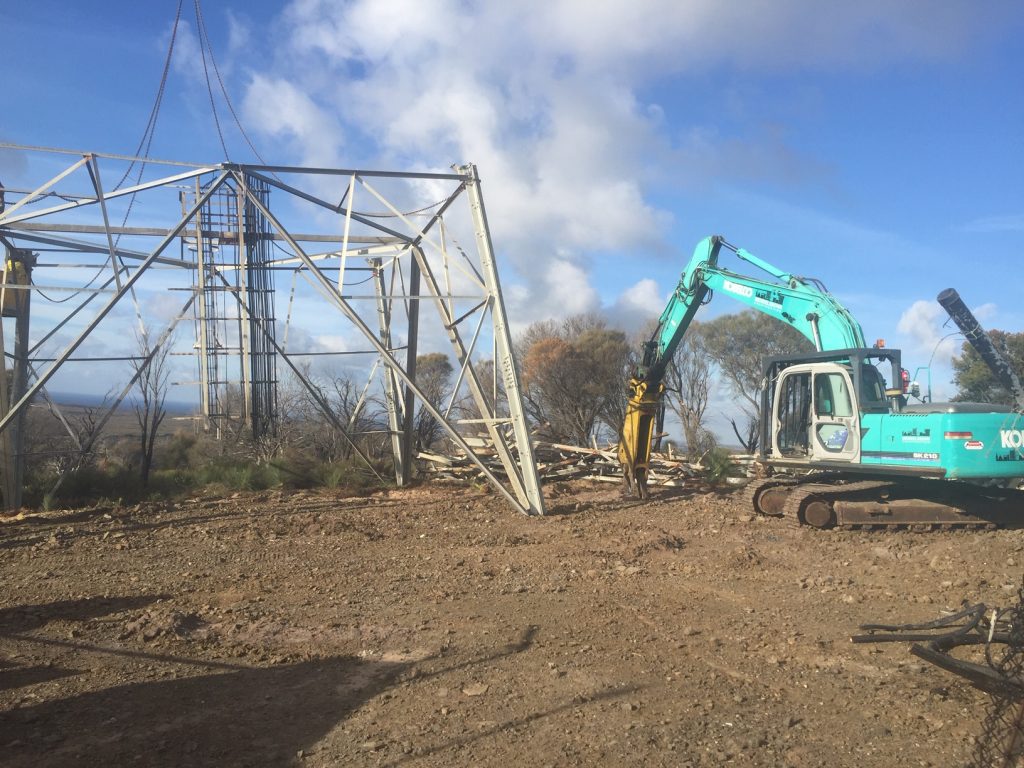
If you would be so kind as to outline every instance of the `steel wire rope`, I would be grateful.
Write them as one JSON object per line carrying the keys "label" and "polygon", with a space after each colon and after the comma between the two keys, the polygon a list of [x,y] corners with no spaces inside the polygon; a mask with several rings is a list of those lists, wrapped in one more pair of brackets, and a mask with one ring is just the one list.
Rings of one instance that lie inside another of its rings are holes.
{"label": "steel wire rope", "polygon": [[[206,53],[209,53],[210,63],[225,103],[239,132],[254,155],[264,165],[270,165],[257,149],[244,127],[233,104],[218,66],[203,15],[200,0],[194,0],[197,28],[200,40],[200,47],[206,81],[215,123],[225,157],[228,160],[228,154],[215,105],[213,92],[206,61]],[[446,198],[414,210],[400,214],[404,216],[418,215],[436,208],[443,204]],[[399,214],[386,212],[355,212],[368,218],[396,218]],[[274,171],[270,174],[281,183],[280,178]]]}
{"label": "steel wire rope", "polygon": [[[197,28],[199,32],[201,48],[205,47],[210,55],[210,61],[226,105],[241,135],[258,160],[264,165],[269,165],[256,148],[242,124],[234,107],[216,61],[201,8],[200,0],[195,0],[194,4],[197,18]],[[277,180],[281,181],[276,174],[272,174]],[[207,73],[207,82],[209,88],[209,79]],[[227,152],[225,147],[225,157],[227,157]],[[213,98],[211,90],[211,103]],[[205,68],[205,56],[204,58],[204,70]],[[223,145],[223,137],[221,139]]]}
{"label": "steel wire rope", "polygon": [[[197,29],[200,39],[200,50],[205,80],[210,101],[213,118],[220,143],[226,160],[230,161],[229,155],[221,128],[208,68],[206,56],[207,46],[203,32],[205,28],[202,22],[202,14],[200,6],[200,0],[194,0],[194,6],[196,17]],[[211,60],[213,56],[211,48],[210,52]]]}
{"label": "steel wire rope", "polygon": [[[201,0],[194,0],[197,22],[197,28],[199,32],[201,48],[209,52],[210,62],[226,105],[241,135],[257,159],[264,165],[269,165],[257,149],[242,125],[230,97],[216,61],[201,8]],[[447,198],[399,215],[408,216],[421,214],[436,208],[443,204]],[[356,211],[357,214],[369,218],[396,218],[398,214],[387,212],[369,212],[365,213]],[[282,181],[275,172],[270,173],[277,181]],[[210,88],[208,72],[206,73],[208,88]],[[213,95],[211,90],[210,97],[212,106]],[[216,109],[213,116],[217,120]],[[204,56],[204,73],[206,65]],[[225,147],[225,158],[228,152]],[[217,126],[220,133],[219,120]],[[221,141],[223,147],[223,135]]]}
{"label": "steel wire rope", "polygon": [[399,213],[383,212],[366,212],[354,211],[355,214],[368,218],[377,218],[381,219],[390,218],[396,218],[402,216],[407,217],[421,214],[436,208],[446,202],[448,198],[446,198],[412,211]]}
{"label": "steel wire rope", "polygon": [[[147,124],[133,157],[123,176],[113,190],[120,189],[130,174],[137,160],[139,160],[141,166],[145,167],[145,157],[148,157],[165,90],[174,49],[180,19],[183,0],[179,0],[166,56],[157,92]],[[140,161],[140,155],[144,151],[144,156]]]}
{"label": "steel wire rope", "polygon": [[[183,1],[179,0],[157,92],[147,123],[133,157],[121,178],[111,191],[116,191],[122,187],[138,161],[140,168],[135,182],[140,184],[146,163],[144,157],[148,156],[155,133],[155,129],[166,88],[170,66],[173,56]],[[106,269],[104,264],[82,288],[62,299],[55,299],[37,287],[36,292],[45,300],[53,304],[65,303],[76,297],[83,291],[89,289]],[[121,224],[122,229],[126,226],[138,192],[133,192],[129,197],[129,202]],[[139,314],[138,302],[133,289],[132,293],[137,315]],[[115,249],[119,245],[121,237],[120,232],[114,240]],[[112,262],[112,268],[117,271],[117,264]],[[112,260],[116,256],[112,253]]]}

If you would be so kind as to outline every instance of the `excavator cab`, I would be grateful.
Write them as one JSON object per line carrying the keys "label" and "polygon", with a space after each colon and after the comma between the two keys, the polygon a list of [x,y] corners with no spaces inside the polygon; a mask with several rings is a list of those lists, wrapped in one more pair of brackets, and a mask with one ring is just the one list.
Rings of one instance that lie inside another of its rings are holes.
{"label": "excavator cab", "polygon": [[784,371],[779,378],[771,414],[773,433],[770,448],[772,456],[793,461],[851,462],[859,459],[859,409],[853,396],[853,378],[849,366],[830,362],[794,365]]}
{"label": "excavator cab", "polygon": [[900,409],[899,399],[891,397],[879,365],[888,362],[896,372],[900,371],[900,354],[898,350],[849,349],[836,351],[812,353],[798,357],[774,358],[768,361],[762,392],[762,458],[792,464],[849,464],[861,461],[861,414],[881,414]]}

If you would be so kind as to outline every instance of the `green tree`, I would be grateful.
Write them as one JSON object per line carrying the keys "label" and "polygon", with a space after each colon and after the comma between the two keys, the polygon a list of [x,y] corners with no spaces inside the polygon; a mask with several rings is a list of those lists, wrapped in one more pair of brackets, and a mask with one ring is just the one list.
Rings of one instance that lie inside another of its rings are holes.
{"label": "green tree", "polygon": [[[998,381],[979,354],[968,342],[964,342],[960,356],[953,358],[954,382],[958,390],[955,400],[1012,405],[1013,401],[1013,394]],[[986,331],[993,344],[997,348],[1020,378],[1024,381],[1024,332],[1006,332],[998,330]]]}
{"label": "green tree", "polygon": [[738,424],[735,416],[730,417],[734,432],[746,451],[753,452],[757,447],[761,415],[759,393],[763,372],[764,359],[768,357],[798,354],[814,350],[813,344],[801,334],[790,326],[753,310],[747,310],[739,313],[722,316],[703,324],[703,342],[706,350],[738,400],[743,416]]}
{"label": "green tree", "polygon": [[603,319],[595,315],[577,315],[559,324],[549,321],[532,324],[523,334],[518,345],[523,367],[524,404],[532,420],[554,438],[584,445],[602,431],[617,435],[625,414],[625,384],[631,358],[631,347],[622,331],[607,328]]}
{"label": "green tree", "polygon": [[[416,384],[430,402],[443,413],[446,405],[443,401],[451,393],[451,380],[454,370],[450,359],[443,353],[428,353],[416,357]],[[421,404],[416,414],[415,429],[419,447],[427,448],[442,436],[443,427]]]}

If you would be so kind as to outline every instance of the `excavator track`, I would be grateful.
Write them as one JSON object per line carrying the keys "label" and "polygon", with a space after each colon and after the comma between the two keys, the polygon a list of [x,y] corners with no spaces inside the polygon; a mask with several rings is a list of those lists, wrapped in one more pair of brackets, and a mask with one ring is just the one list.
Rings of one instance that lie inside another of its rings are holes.
{"label": "excavator track", "polygon": [[825,529],[839,527],[846,527],[846,522],[836,513],[835,502],[844,497],[856,496],[863,492],[879,491],[893,484],[882,481],[861,481],[843,484],[821,483],[806,483],[798,486],[787,496],[783,510],[783,516],[787,521],[796,526],[807,525],[812,527]]}
{"label": "excavator track", "polygon": [[785,502],[794,486],[800,481],[796,478],[790,477],[775,476],[767,478],[759,478],[752,481],[745,486],[741,502],[745,509],[755,514],[772,517],[781,517],[784,513]]}
{"label": "excavator track", "polygon": [[866,480],[834,483],[808,482],[794,486],[784,502],[783,517],[794,525],[804,525],[824,529],[832,528],[853,529],[898,528],[916,530],[947,529],[992,529],[1024,514],[1024,495],[1018,491],[969,489],[965,486],[910,484],[889,480]]}

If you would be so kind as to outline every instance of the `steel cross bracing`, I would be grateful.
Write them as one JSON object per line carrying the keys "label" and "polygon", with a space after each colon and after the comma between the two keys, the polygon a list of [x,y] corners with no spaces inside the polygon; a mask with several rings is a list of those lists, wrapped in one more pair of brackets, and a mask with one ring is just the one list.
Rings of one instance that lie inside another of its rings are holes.
{"label": "steel cross bracing", "polygon": [[[5,209],[0,210],[0,242],[11,255],[32,254],[31,284],[6,279],[2,291],[32,295],[30,327],[27,314],[21,321],[23,385],[13,387],[0,409],[0,435],[15,435],[19,417],[34,402],[64,400],[78,392],[121,392],[148,360],[139,354],[138,334],[171,346],[175,361],[191,355],[199,378],[175,369],[177,387],[168,400],[200,402],[202,416],[213,426],[224,414],[244,420],[255,435],[275,435],[283,370],[374,473],[380,465],[369,454],[385,446],[393,457],[397,482],[410,481],[417,451],[415,425],[418,412],[437,419],[451,448],[462,452],[517,510],[535,515],[544,511],[479,176],[471,164],[447,172],[415,173],[226,163],[193,164],[146,159],[145,173],[132,186],[112,188],[102,180],[120,178],[132,157],[0,144],[0,151],[17,153],[22,173],[6,179]],[[426,352],[447,353],[454,371],[452,391],[428,393],[417,377],[416,356]],[[334,377],[364,381],[354,412],[341,415],[331,403],[325,383]],[[361,427],[370,403],[383,403],[384,420]],[[173,329],[191,311],[194,337]],[[30,446],[3,452],[36,461]],[[5,478],[16,472],[14,461],[4,461]]]}

